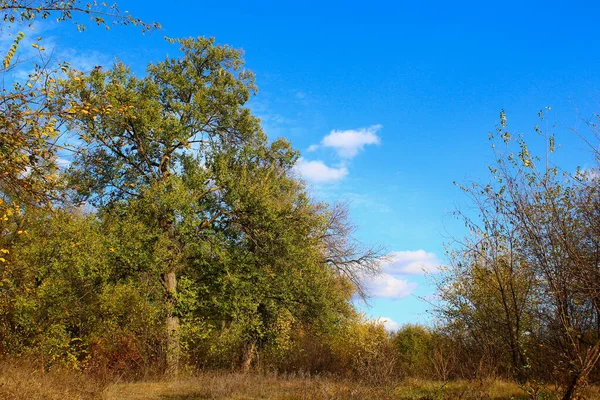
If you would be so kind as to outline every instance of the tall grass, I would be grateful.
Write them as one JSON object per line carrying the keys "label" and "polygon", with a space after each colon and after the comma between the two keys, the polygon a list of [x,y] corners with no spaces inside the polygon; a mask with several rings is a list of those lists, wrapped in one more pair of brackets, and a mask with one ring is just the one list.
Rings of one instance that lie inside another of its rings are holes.
{"label": "tall grass", "polygon": [[108,383],[99,381],[79,372],[62,368],[57,368],[46,371],[42,371],[33,363],[21,360],[17,361],[5,361],[0,361],[0,399],[5,400],[65,400],[76,399],[80,400],[101,399],[103,391]]}
{"label": "tall grass", "polygon": [[[316,376],[297,374],[284,375],[272,373],[257,373],[205,372],[183,376],[176,380],[153,380],[133,382],[124,382],[113,376],[113,381],[101,380],[76,371],[57,368],[42,372],[33,364],[23,361],[2,361],[0,365],[0,399],[5,400],[185,400],[213,399],[218,400],[260,399],[265,400],[356,400],[360,399],[377,400],[527,400],[557,399],[556,395],[551,386],[530,392],[514,383],[498,380],[453,381],[445,382],[410,378],[393,382],[377,383],[338,378],[334,376]],[[600,399],[600,389],[596,387],[587,388],[584,399]]]}

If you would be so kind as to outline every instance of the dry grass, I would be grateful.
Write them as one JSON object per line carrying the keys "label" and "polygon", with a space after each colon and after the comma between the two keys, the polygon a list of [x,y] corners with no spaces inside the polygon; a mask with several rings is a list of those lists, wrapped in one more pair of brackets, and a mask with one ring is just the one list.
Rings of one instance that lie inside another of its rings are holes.
{"label": "dry grass", "polygon": [[282,377],[248,374],[231,374],[205,373],[188,379],[171,382],[149,382],[115,385],[106,389],[104,400],[111,400],[174,400],[229,399],[233,400],[244,399],[286,400],[307,399],[368,399],[390,398],[392,388],[381,388],[369,387],[350,382],[337,382],[331,379],[308,377]]}
{"label": "dry grass", "polygon": [[[447,383],[409,379],[395,385],[377,386],[332,378],[319,377],[285,376],[254,374],[243,374],[207,372],[173,381],[152,381],[125,383],[102,384],[82,374],[59,370],[40,372],[26,364],[0,363],[0,399],[5,400],[143,400],[199,400],[203,399],[226,400],[256,399],[269,400],[351,400],[355,399],[384,400],[466,400],[553,399],[557,397],[549,390],[535,398],[514,383],[500,381],[452,382]],[[585,396],[589,399],[600,399],[600,388],[589,388]]]}
{"label": "dry grass", "polygon": [[60,370],[55,370],[44,372],[37,370],[27,363],[23,362],[15,362],[7,363],[3,361],[0,365],[0,399],[5,400],[75,400],[100,399],[104,386],[88,377],[72,371]]}
{"label": "dry grass", "polygon": [[[104,393],[104,400],[199,400],[203,399],[226,400],[256,399],[273,400],[349,400],[358,399],[381,400],[463,400],[556,399],[551,389],[533,396],[514,383],[499,381],[480,381],[472,382],[464,381],[444,383],[440,382],[416,380],[406,380],[397,384],[384,387],[361,384],[356,382],[316,377],[283,377],[248,374],[205,373],[200,375],[172,382],[141,382],[109,386]],[[595,389],[587,394],[588,399],[600,399],[600,391]]]}

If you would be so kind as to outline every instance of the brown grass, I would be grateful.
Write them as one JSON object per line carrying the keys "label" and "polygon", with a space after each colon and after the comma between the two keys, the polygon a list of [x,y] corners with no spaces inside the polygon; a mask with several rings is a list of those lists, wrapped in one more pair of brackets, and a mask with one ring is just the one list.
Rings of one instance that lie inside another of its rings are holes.
{"label": "brown grass", "polygon": [[316,399],[378,399],[391,398],[390,388],[379,388],[362,386],[351,382],[335,382],[334,380],[321,378],[282,377],[247,374],[224,374],[209,373],[174,382],[148,382],[117,385],[107,388],[104,399],[109,400],[125,399],[132,400],[161,400],[240,399],[271,399],[275,400]]}
{"label": "brown grass", "polygon": [[[524,389],[513,383],[493,380],[479,381],[440,382],[409,379],[392,385],[378,386],[333,378],[302,376],[283,376],[259,374],[246,374],[207,372],[173,381],[152,381],[103,384],[83,374],[72,371],[56,370],[41,372],[24,363],[0,363],[0,399],[5,400],[142,400],[199,400],[203,399],[226,400],[256,399],[269,400],[352,400],[357,399],[380,400],[483,400],[534,399]],[[587,390],[586,399],[600,399],[600,388],[594,387]],[[555,399],[556,397],[549,388],[535,399]]]}
{"label": "brown grass", "polygon": [[75,400],[100,399],[105,386],[80,373],[59,369],[42,372],[25,362],[0,362],[0,399],[5,400]]}
{"label": "brown grass", "polygon": [[[316,377],[287,377],[252,374],[204,373],[196,376],[171,382],[143,382],[113,385],[104,392],[104,400],[198,400],[202,399],[227,400],[255,399],[274,400],[352,400],[357,399],[380,400],[464,400],[555,399],[556,395],[550,389],[533,396],[514,383],[495,380],[479,381],[437,382],[411,379],[383,387],[361,384],[356,382]],[[588,391],[586,398],[591,399],[600,398],[600,390]]]}

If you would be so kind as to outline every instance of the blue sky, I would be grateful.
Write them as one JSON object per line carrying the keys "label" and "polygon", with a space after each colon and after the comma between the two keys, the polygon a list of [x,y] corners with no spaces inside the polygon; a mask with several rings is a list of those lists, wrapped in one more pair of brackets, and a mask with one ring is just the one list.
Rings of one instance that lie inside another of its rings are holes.
{"label": "blue sky", "polygon": [[422,266],[432,271],[445,262],[444,242],[465,234],[462,224],[449,215],[458,207],[466,207],[465,198],[452,181],[485,180],[492,155],[486,133],[494,129],[501,109],[506,109],[509,127],[537,141],[533,130],[540,108],[552,106],[547,120],[558,125],[555,129],[561,148],[555,160],[568,168],[590,165],[590,156],[570,128],[583,128],[577,112],[586,117],[600,110],[600,31],[597,27],[598,2],[401,2],[268,2],[132,1],[120,1],[120,8],[149,21],[160,21],[164,30],[144,36],[133,28],[115,28],[107,32],[92,28],[82,34],[67,26],[55,27],[45,22],[38,26],[55,48],[57,54],[73,60],[74,65],[83,68],[111,64],[116,56],[142,75],[146,63],[177,54],[176,48],[164,41],[163,37],[214,36],[217,42],[246,50],[247,67],[255,72],[260,93],[250,103],[271,138],[285,136],[303,153],[297,170],[306,178],[315,197],[328,201],[349,201],[358,237],[366,243],[384,245],[396,262],[385,267],[383,275],[371,284],[373,297],[363,309],[372,317],[385,317],[398,324],[431,321],[424,299],[433,295],[433,287],[420,271]]}

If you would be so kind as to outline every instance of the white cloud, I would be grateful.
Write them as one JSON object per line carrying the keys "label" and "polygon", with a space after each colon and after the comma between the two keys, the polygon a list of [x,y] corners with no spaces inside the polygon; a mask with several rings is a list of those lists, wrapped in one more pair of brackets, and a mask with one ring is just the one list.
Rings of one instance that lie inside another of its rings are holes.
{"label": "white cloud", "polygon": [[334,130],[322,139],[321,144],[325,147],[330,147],[334,149],[340,157],[348,159],[357,155],[359,151],[362,151],[366,145],[378,144],[382,143],[378,135],[377,137],[377,132],[381,129],[382,125],[373,125],[373,126],[356,130]]}
{"label": "white cloud", "polygon": [[333,148],[341,159],[340,164],[336,167],[330,167],[321,161],[310,161],[300,158],[295,167],[302,177],[309,181],[316,183],[328,183],[338,181],[345,177],[348,173],[347,167],[350,159],[357,155],[366,145],[382,143],[376,133],[381,129],[382,125],[374,125],[367,128],[363,128],[355,130],[333,130],[326,136],[322,139],[320,144],[312,144],[307,148],[307,152],[312,152],[317,150],[322,147],[326,147]]}
{"label": "white cloud", "polygon": [[377,275],[367,275],[363,276],[363,281],[366,292],[369,296],[383,298],[400,299],[410,295],[417,289],[417,283],[408,280],[406,276],[415,275],[421,275],[427,273],[435,273],[439,271],[441,264],[435,254],[421,250],[414,251],[398,251],[388,254],[386,262],[381,265],[381,273]]}
{"label": "white cloud", "polygon": [[413,293],[417,286],[417,284],[403,279],[399,279],[388,273],[382,273],[368,278],[365,285],[367,292],[370,296],[384,298],[399,299],[408,296]]}
{"label": "white cloud", "polygon": [[414,251],[398,251],[388,254],[389,262],[383,266],[383,270],[387,273],[394,274],[402,274],[415,275],[429,273],[434,273],[439,271],[441,263],[435,254],[424,250],[418,250]]}
{"label": "white cloud", "polygon": [[338,181],[344,178],[348,173],[347,167],[342,167],[337,168],[328,166],[320,160],[310,161],[300,157],[293,169],[303,178],[312,183],[330,183]]}
{"label": "white cloud", "polygon": [[70,166],[71,162],[71,161],[68,160],[63,158],[58,157],[55,162],[56,162],[56,165],[60,168],[67,168]]}
{"label": "white cloud", "polygon": [[399,324],[388,317],[379,317],[378,319],[377,317],[377,322],[383,324],[384,328],[389,332],[393,332],[397,331],[400,327],[400,325]]}
{"label": "white cloud", "polygon": [[69,48],[59,49],[57,58],[68,62],[72,68],[86,73],[90,72],[97,66],[102,66],[106,70],[111,68],[114,62],[111,58],[104,54],[94,50],[82,52]]}

